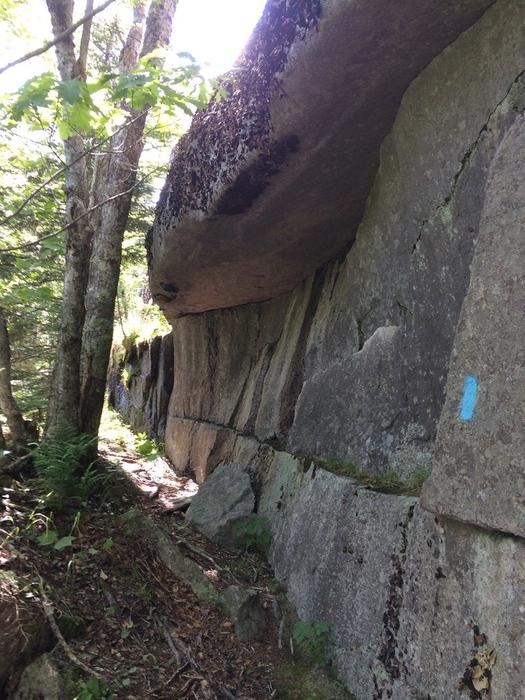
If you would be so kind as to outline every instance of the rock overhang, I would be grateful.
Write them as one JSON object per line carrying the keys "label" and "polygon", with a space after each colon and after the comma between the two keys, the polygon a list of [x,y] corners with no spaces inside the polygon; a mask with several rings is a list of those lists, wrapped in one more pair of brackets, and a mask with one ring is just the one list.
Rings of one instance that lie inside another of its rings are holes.
{"label": "rock overhang", "polygon": [[230,80],[229,95],[196,115],[188,132],[176,146],[148,242],[150,280],[153,296],[169,318],[270,299],[290,290],[320,266],[352,244],[378,166],[381,143],[393,122],[404,91],[421,70],[490,6],[494,0],[406,0],[400,4],[384,0],[270,0]]}

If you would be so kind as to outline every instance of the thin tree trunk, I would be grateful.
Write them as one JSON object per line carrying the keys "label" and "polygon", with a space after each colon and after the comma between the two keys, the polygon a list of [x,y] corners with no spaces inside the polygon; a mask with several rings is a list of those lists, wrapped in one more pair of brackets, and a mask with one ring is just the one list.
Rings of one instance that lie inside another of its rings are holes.
{"label": "thin tree trunk", "polygon": [[[17,445],[22,446],[26,443],[29,437],[23,417],[12,392],[11,379],[11,355],[9,335],[6,320],[2,309],[0,307],[0,410],[7,420],[7,423],[12,441]],[[4,439],[0,429],[0,440],[2,443]]]}
{"label": "thin tree trunk", "polygon": [[[4,450],[6,446],[6,443],[5,438],[3,432],[2,425],[0,422],[0,451]],[[0,465],[2,462],[2,455],[0,455]]]}
{"label": "thin tree trunk", "polygon": [[[58,422],[68,422],[77,432],[80,427],[80,364],[82,335],[85,315],[84,299],[87,286],[92,233],[87,217],[74,221],[89,208],[89,195],[86,158],[78,158],[86,151],[82,137],[74,135],[64,141],[65,161],[68,167],[64,189],[66,196],[66,222],[72,222],[67,234],[61,324],[48,411],[48,430],[52,430]],[[83,70],[76,57],[73,36],[69,35],[55,45],[58,68],[62,80],[83,79]],[[55,37],[69,28],[73,21],[74,0],[46,0]],[[83,43],[88,40],[83,35]]]}
{"label": "thin tree trunk", "polygon": [[[86,301],[86,315],[82,347],[82,376],[81,431],[94,435],[98,432],[104,399],[108,366],[112,342],[116,294],[119,280],[123,237],[127,224],[133,193],[129,193],[112,201],[102,208],[97,218]],[[97,201],[131,189],[136,182],[138,165],[143,148],[143,136],[146,114],[117,135],[111,145],[111,153],[100,170],[97,179]],[[169,44],[177,0],[154,0],[149,9],[141,56],[147,55],[157,48]],[[129,37],[121,58],[127,71],[139,59],[138,54]],[[139,114],[132,112],[134,117]]]}

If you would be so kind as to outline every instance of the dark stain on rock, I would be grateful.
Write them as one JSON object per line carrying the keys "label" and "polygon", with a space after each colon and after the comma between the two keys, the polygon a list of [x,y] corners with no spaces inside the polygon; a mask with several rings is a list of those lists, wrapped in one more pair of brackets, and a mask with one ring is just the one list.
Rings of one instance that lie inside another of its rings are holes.
{"label": "dark stain on rock", "polygon": [[[154,228],[157,236],[163,228],[175,226],[189,210],[208,212],[213,208],[214,198],[221,185],[237,178],[243,163],[250,159],[250,154],[259,153],[258,161],[248,169],[232,192],[225,194],[219,208],[224,213],[240,213],[259,195],[266,185],[268,178],[297,145],[292,136],[283,143],[271,146],[270,100],[280,89],[279,76],[285,67],[291,46],[297,41],[304,40],[309,31],[315,30],[321,11],[321,0],[270,0],[266,5],[260,20],[237,64],[237,70],[225,75],[222,82],[229,95],[221,100],[213,100],[207,108],[196,113],[189,131],[178,143],[173,152],[170,171],[158,203]],[[221,172],[217,174],[216,162],[222,163]],[[151,250],[151,235],[147,243]]]}
{"label": "dark stain on rock", "polygon": [[[397,645],[397,637],[400,625],[400,613],[403,601],[404,587],[404,568],[408,543],[408,527],[414,513],[415,506],[413,504],[408,510],[404,523],[400,523],[401,531],[401,545],[398,553],[393,553],[391,559],[393,570],[389,580],[389,592],[386,609],[383,616],[384,631],[383,636],[383,643],[378,658],[392,681],[400,677],[402,668]],[[376,681],[376,691],[373,700],[378,700],[383,697],[383,690],[387,697],[391,697],[391,690],[386,688],[380,688]]]}
{"label": "dark stain on rock", "polygon": [[446,578],[446,575],[444,574],[441,566],[438,566],[435,573],[435,577],[437,580]]}
{"label": "dark stain on rock", "polygon": [[160,285],[161,287],[164,291],[174,295],[173,298],[175,298],[179,291],[179,288],[174,284],[173,283],[161,282]]}
{"label": "dark stain on rock", "polygon": [[292,135],[272,145],[269,152],[262,154],[237,177],[232,188],[228,189],[221,197],[216,206],[216,213],[220,215],[231,215],[240,214],[247,210],[251,205],[264,191],[268,185],[272,176],[278,173],[280,169],[288,160],[290,155],[298,150],[299,141],[297,137]]}

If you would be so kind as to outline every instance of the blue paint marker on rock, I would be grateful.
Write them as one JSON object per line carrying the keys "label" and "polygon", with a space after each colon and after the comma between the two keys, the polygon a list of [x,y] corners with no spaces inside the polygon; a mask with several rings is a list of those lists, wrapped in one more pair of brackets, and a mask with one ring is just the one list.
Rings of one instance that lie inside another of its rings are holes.
{"label": "blue paint marker on rock", "polygon": [[478,381],[476,377],[471,375],[467,375],[464,380],[462,400],[459,413],[459,419],[466,421],[470,421],[474,418],[474,413],[477,400],[478,390]]}

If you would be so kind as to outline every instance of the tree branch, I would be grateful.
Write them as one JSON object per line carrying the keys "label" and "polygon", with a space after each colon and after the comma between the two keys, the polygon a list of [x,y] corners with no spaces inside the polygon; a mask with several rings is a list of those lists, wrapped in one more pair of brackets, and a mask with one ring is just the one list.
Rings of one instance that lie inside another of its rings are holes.
{"label": "tree branch", "polygon": [[85,17],[89,17],[84,24],[80,43],[78,63],[79,72],[82,79],[86,80],[87,62],[88,52],[90,39],[93,14],[93,0],[86,0],[86,8]]}
{"label": "tree branch", "polygon": [[32,51],[0,68],[0,74],[15,66],[44,53],[61,41],[63,40],[73,33],[79,27],[85,23],[90,22],[93,17],[108,7],[115,0],[106,0],[106,1],[73,24],[65,31],[55,36],[53,40],[51,40],[38,49]]}
{"label": "tree branch", "polygon": [[144,182],[149,177],[146,175],[126,190],[109,197],[91,207],[78,216],[67,223],[61,229],[45,235],[39,238],[34,241],[16,246],[5,248],[0,248],[0,253],[10,252],[29,248],[39,244],[43,241],[56,236],[68,229],[68,228],[94,211],[106,204],[133,191],[136,187]]}
{"label": "tree branch", "polygon": [[76,158],[56,171],[44,182],[39,186],[29,195],[24,199],[14,212],[0,221],[0,226],[4,225],[13,218],[16,217],[29,202],[55,179],[66,171],[71,167],[105,143],[111,140],[118,133],[142,117],[148,111],[149,107],[132,119],[127,121],[123,124],[111,134],[93,145]]}

